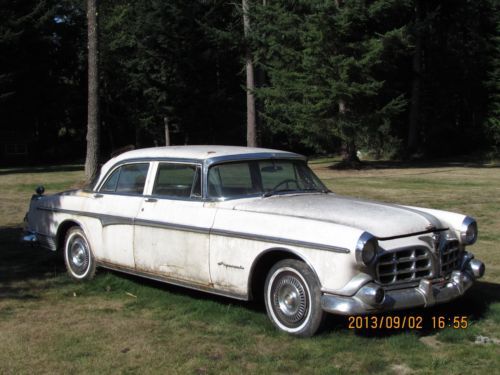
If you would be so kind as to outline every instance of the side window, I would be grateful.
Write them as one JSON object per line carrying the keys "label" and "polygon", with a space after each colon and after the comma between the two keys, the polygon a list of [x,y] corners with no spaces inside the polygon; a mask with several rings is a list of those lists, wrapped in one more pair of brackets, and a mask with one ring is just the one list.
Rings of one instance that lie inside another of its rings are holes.
{"label": "side window", "polygon": [[157,174],[153,190],[153,195],[188,198],[191,197],[201,197],[200,169],[195,165],[182,164],[164,163],[159,163]]}
{"label": "side window", "polygon": [[116,190],[117,193],[133,193],[142,194],[143,192],[149,166],[149,163],[139,163],[135,164],[131,164],[125,165],[121,168],[121,172],[119,176],[117,185]]}
{"label": "side window", "polygon": [[108,177],[106,181],[102,186],[100,190],[100,192],[115,192],[116,188],[116,186],[122,167],[118,168]]}
{"label": "side window", "polygon": [[102,186],[99,192],[113,192],[131,194],[142,194],[143,192],[149,166],[149,163],[139,163],[135,164],[130,164],[119,167],[110,175]]}
{"label": "side window", "polygon": [[259,191],[258,187],[255,187],[250,168],[250,163],[246,162],[241,163],[232,163],[217,165],[209,169],[208,186],[209,195],[213,197],[232,197],[255,193]]}

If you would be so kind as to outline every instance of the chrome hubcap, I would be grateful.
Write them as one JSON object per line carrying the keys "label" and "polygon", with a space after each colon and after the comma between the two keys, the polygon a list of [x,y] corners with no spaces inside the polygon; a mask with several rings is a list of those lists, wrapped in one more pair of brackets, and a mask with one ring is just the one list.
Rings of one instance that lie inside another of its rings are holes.
{"label": "chrome hubcap", "polygon": [[308,297],[305,289],[300,280],[293,274],[288,272],[277,277],[274,283],[273,288],[272,297],[274,310],[282,322],[288,326],[298,326],[305,317],[308,310],[308,305],[307,301]]}
{"label": "chrome hubcap", "polygon": [[80,237],[76,237],[70,242],[68,251],[69,251],[68,257],[71,268],[76,274],[84,274],[89,264],[89,254],[86,242]]}

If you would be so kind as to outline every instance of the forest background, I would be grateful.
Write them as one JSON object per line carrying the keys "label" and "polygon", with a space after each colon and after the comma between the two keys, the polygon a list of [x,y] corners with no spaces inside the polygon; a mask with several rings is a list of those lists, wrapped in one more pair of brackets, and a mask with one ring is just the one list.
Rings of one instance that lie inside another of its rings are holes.
{"label": "forest background", "polygon": [[[104,160],[115,150],[125,146],[144,147],[165,144],[165,123],[169,124],[170,144],[223,144],[246,145],[247,108],[246,63],[252,62],[255,86],[251,91],[256,101],[256,143],[260,146],[291,150],[307,154],[342,154],[347,158],[433,158],[469,156],[498,159],[500,148],[500,13],[498,0],[349,0],[247,0],[248,29],[244,32],[242,2],[213,0],[147,0],[143,1],[99,0],[98,5],[99,35],[99,90],[101,155]],[[87,121],[87,26],[85,0],[0,0],[0,164],[82,161],[85,156]]]}

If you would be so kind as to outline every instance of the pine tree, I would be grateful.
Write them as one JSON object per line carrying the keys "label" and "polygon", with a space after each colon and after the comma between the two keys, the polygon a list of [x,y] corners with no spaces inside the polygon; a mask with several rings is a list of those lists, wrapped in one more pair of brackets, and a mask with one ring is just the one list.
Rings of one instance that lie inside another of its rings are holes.
{"label": "pine tree", "polygon": [[496,33],[492,35],[490,45],[491,43],[491,58],[489,74],[486,84],[490,91],[489,104],[489,110],[486,121],[486,128],[490,143],[495,156],[496,157],[500,157],[500,8],[498,5],[491,14],[496,24]]}
{"label": "pine tree", "polygon": [[[291,5],[277,4],[261,9],[261,20],[255,33],[258,61],[264,68],[269,78],[269,86],[258,90],[258,94],[265,103],[264,115],[271,131],[292,134],[302,143],[318,150],[332,148],[330,143],[341,138],[347,159],[355,159],[357,148],[375,149],[392,140],[390,123],[393,118],[404,110],[406,103],[403,93],[385,93],[385,77],[381,73],[388,48],[396,43],[404,44],[403,23],[388,22],[385,26],[382,20],[390,20],[390,13],[384,1],[373,2],[369,6],[363,1],[351,1],[347,3],[318,1]],[[388,4],[393,7],[392,13],[397,13],[402,5]]]}

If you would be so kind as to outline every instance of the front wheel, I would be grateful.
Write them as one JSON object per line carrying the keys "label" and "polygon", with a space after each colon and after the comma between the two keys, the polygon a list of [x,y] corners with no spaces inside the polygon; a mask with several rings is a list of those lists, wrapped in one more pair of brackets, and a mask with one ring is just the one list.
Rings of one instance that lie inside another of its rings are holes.
{"label": "front wheel", "polygon": [[94,277],[96,269],[96,265],[92,251],[88,241],[82,229],[76,226],[69,229],[65,237],[64,250],[64,257],[67,271],[71,278],[78,281],[89,280]]}
{"label": "front wheel", "polygon": [[304,262],[292,259],[285,259],[275,264],[270,270],[266,279],[264,290],[265,303],[268,316],[274,325],[281,330],[296,336],[309,337],[315,334],[320,327],[324,319],[325,314],[321,307],[321,292],[318,280],[313,272]]}

